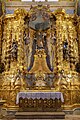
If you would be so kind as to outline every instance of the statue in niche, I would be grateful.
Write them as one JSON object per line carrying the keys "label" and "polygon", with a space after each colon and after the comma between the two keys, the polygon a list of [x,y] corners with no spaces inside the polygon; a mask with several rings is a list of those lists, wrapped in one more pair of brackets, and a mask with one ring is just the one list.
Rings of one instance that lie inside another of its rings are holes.
{"label": "statue in niche", "polygon": [[28,35],[24,32],[24,37],[23,38],[26,46],[27,45],[30,43],[30,39]]}
{"label": "statue in niche", "polygon": [[14,85],[15,89],[19,88],[23,88],[22,89],[26,88],[24,80],[24,70],[23,72],[18,69],[17,68],[17,73],[14,78]]}
{"label": "statue in niche", "polygon": [[[37,48],[39,51],[40,49],[44,49],[44,50],[46,54],[46,61],[48,66],[51,71],[53,71],[53,51],[51,42],[52,40],[51,41],[52,37],[51,38],[52,34],[51,30],[53,29],[51,25],[52,24],[54,20],[55,21],[53,16],[52,21],[52,23],[51,22],[51,17],[50,19],[51,13],[49,9],[49,7],[44,6],[40,5],[37,7],[31,7],[30,11],[29,12],[29,16],[28,21],[30,22],[26,22],[26,23],[28,27],[28,32],[30,33],[26,33],[29,35],[30,44],[28,44],[29,48],[29,51],[27,56],[29,57],[27,57],[28,63],[27,61],[28,65],[28,70],[29,72],[32,67],[34,62],[34,56]],[[24,39],[26,40],[25,36]],[[56,39],[55,37],[54,39]]]}
{"label": "statue in niche", "polygon": [[17,85],[21,85],[21,80],[22,74],[21,76],[21,72],[18,68],[17,73],[15,76],[14,86],[15,85],[16,86]]}
{"label": "statue in niche", "polygon": [[18,48],[17,41],[13,40],[11,50],[11,56],[12,60],[17,60],[17,54]]}
{"label": "statue in niche", "polygon": [[46,37],[46,33],[43,33],[39,32],[35,34],[35,38],[34,39],[36,43],[36,49],[44,49],[45,41],[44,37],[45,38]]}
{"label": "statue in niche", "polygon": [[52,35],[52,45],[55,45],[56,41],[56,36],[55,33],[53,37]]}
{"label": "statue in niche", "polygon": [[64,60],[68,60],[69,59],[69,55],[68,44],[67,39],[65,42],[64,40],[63,47],[63,56]]}

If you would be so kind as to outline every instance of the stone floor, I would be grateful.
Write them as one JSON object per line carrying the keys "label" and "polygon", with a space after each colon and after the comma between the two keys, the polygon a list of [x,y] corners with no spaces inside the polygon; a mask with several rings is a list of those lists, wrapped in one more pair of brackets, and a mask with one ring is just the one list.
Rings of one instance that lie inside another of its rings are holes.
{"label": "stone floor", "polygon": [[65,119],[16,119],[12,116],[2,117],[4,118],[0,119],[1,120],[80,120],[80,115],[67,115],[66,114]]}
{"label": "stone floor", "polygon": [[66,115],[65,118],[65,120],[80,120],[80,115]]}
{"label": "stone floor", "polygon": [[[76,109],[71,115],[71,113],[67,111],[68,112],[64,112],[66,113],[65,118],[66,119],[53,119],[56,120],[80,120],[80,107],[77,111]],[[15,118],[14,114],[11,114],[11,113],[7,115],[5,111],[3,111],[3,116],[0,116],[0,120],[54,120],[52,119],[15,119]]]}

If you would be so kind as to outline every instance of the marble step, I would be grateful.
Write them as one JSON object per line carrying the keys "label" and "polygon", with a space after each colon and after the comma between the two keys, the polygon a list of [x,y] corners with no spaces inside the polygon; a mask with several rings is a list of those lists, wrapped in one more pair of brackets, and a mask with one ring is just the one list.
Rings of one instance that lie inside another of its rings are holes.
{"label": "marble step", "polygon": [[17,119],[65,119],[65,113],[63,112],[16,112],[15,117]]}
{"label": "marble step", "polygon": [[[64,119],[12,119],[15,120],[66,120]],[[70,118],[70,120],[71,120],[71,119]]]}

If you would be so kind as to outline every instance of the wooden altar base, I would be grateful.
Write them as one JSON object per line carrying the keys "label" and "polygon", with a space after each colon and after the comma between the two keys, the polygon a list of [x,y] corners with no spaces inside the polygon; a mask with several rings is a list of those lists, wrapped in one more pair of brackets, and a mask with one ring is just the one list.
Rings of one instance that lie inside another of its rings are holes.
{"label": "wooden altar base", "polygon": [[63,112],[16,112],[15,117],[17,119],[65,119],[65,113]]}

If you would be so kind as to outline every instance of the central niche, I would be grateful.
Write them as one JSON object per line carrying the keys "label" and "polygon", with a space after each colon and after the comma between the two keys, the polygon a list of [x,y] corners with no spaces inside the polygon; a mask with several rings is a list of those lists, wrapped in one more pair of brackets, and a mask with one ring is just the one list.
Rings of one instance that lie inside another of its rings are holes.
{"label": "central niche", "polygon": [[[55,22],[56,18],[53,16],[52,15],[50,9],[49,11],[49,6],[45,6],[39,5],[35,7],[31,7],[30,11],[29,12],[29,19],[25,17],[25,27],[24,40],[26,45],[27,57],[27,63],[28,63],[27,67],[28,71],[27,79],[30,86],[37,88],[37,87],[41,89],[47,87],[51,88],[51,87],[53,80],[53,70],[54,66],[53,62],[54,58],[54,50],[56,39],[55,27]],[[31,79],[31,84],[30,82]]]}

